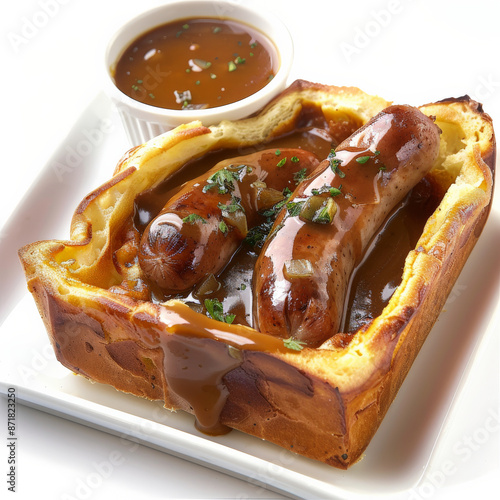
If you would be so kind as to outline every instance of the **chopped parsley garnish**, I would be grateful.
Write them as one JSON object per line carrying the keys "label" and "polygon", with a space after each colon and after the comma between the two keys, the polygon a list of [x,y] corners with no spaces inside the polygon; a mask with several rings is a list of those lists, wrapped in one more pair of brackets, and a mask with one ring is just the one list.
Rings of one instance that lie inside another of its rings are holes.
{"label": "chopped parsley garnish", "polygon": [[[260,248],[268,236],[272,228],[277,215],[287,202],[292,193],[289,188],[284,188],[283,193],[284,199],[275,204],[272,208],[265,210],[262,214],[266,219],[266,221],[257,226],[250,228],[245,238],[244,242],[250,246]],[[279,226],[275,229],[278,230]]]}
{"label": "chopped parsley garnish", "polygon": [[378,166],[380,171],[384,171],[386,170],[386,166],[377,158],[378,154],[379,156],[381,151],[377,150],[373,152],[373,155],[366,155],[356,158],[356,162],[360,164],[366,164],[370,159],[374,159],[374,164]]}
{"label": "chopped parsley garnish", "polygon": [[293,163],[297,163],[301,160],[296,156],[292,156],[291,159],[291,160]]}
{"label": "chopped parsley garnish", "polygon": [[224,234],[226,234],[228,232],[228,228],[226,223],[224,221],[220,221],[219,225],[218,226],[219,230]]}
{"label": "chopped parsley garnish", "polygon": [[[303,168],[294,174],[294,180],[296,185],[297,185],[304,180],[307,176],[307,169],[305,168]],[[292,160],[293,162],[293,157]]]}
{"label": "chopped parsley garnish", "polygon": [[277,156],[279,156],[281,153],[282,152],[278,149],[276,149],[275,154]]}
{"label": "chopped parsley garnish", "polygon": [[182,222],[192,224],[196,222],[196,221],[200,221],[204,224],[208,223],[207,222],[205,218],[197,214],[193,213],[190,214],[182,219]]}
{"label": "chopped parsley garnish", "polygon": [[328,193],[333,197],[340,195],[342,186],[339,186],[339,188],[332,187],[326,184],[319,189],[312,189],[312,191],[311,191],[313,195],[319,195],[324,193]]}
{"label": "chopped parsley garnish", "polygon": [[340,170],[339,166],[342,162],[343,161],[335,158],[336,155],[334,150],[332,149],[330,153],[327,158],[329,160],[332,171],[341,178],[345,178],[345,174],[344,172]]}
{"label": "chopped parsley garnish", "polygon": [[368,162],[370,160],[371,156],[366,155],[368,156],[363,156],[356,158],[356,162],[361,163],[359,164],[364,164]]}
{"label": "chopped parsley garnish", "polygon": [[272,207],[269,209],[262,212],[263,216],[274,220],[278,213],[283,207],[287,202],[287,200],[289,196],[286,197],[286,198],[282,200],[277,203]]}
{"label": "chopped parsley garnish", "polygon": [[219,208],[223,211],[229,213],[233,213],[237,211],[238,210],[245,212],[244,208],[240,205],[241,199],[233,196],[229,204],[218,203],[218,208]]}
{"label": "chopped parsley garnish", "polygon": [[235,318],[235,314],[228,314],[223,312],[223,306],[221,302],[217,299],[205,299],[204,304],[207,311],[210,317],[218,321],[225,323],[231,324]]}
{"label": "chopped parsley garnish", "polygon": [[375,156],[366,155],[356,158],[356,162],[361,163],[359,164],[364,164],[366,163],[372,158],[379,155],[380,153],[381,152],[377,150],[373,153],[374,155]]}
{"label": "chopped parsley garnish", "polygon": [[282,158],[279,162],[278,162],[276,166],[279,168],[283,167],[286,163],[287,159],[287,157]]}
{"label": "chopped parsley garnish", "polygon": [[306,344],[305,342],[296,340],[291,337],[287,338],[289,339],[283,339],[284,346],[292,350],[301,351]]}
{"label": "chopped parsley garnish", "polygon": [[298,216],[300,213],[304,204],[304,201],[300,201],[298,202],[288,202],[286,205],[288,213],[291,217]]}
{"label": "chopped parsley garnish", "polygon": [[207,183],[203,188],[204,193],[213,188],[217,187],[219,194],[225,194],[234,190],[234,182],[238,181],[244,173],[248,172],[248,167],[245,165],[241,165],[235,168],[232,166],[221,169],[213,174],[208,178]]}
{"label": "chopped parsley garnish", "polygon": [[273,220],[269,220],[257,226],[250,228],[244,240],[245,243],[257,248],[261,247],[268,235],[273,225]]}

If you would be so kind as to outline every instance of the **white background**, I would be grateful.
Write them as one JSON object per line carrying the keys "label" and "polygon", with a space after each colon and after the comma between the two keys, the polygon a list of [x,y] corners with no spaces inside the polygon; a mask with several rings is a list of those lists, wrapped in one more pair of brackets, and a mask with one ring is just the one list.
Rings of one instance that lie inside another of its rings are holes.
{"label": "white background", "polygon": [[[482,102],[486,111],[500,123],[499,8],[497,1],[368,0],[344,2],[312,0],[292,4],[289,0],[249,1],[256,8],[262,6],[277,13],[287,25],[294,39],[295,55],[290,82],[297,78],[337,85],[352,85],[395,102],[415,105],[466,94]],[[25,0],[6,4],[1,19],[0,61],[2,69],[1,88],[2,143],[0,152],[3,181],[0,199],[0,225],[4,224],[82,112],[102,89],[103,55],[108,38],[124,22],[137,13],[162,3],[158,1]],[[11,498],[208,498],[281,498],[278,494],[142,446],[130,450],[120,439],[38,411],[18,406],[18,492]],[[498,488],[498,433],[492,432],[488,443],[473,443],[470,459],[455,474],[442,475],[447,450],[437,450],[433,460],[433,468],[423,480],[420,498],[493,498],[492,487]],[[497,371],[491,371],[498,363],[498,341],[492,341],[479,348],[464,391],[453,412],[456,424],[446,437],[450,446],[461,443],[484,423],[489,411],[499,411],[484,404],[490,390],[498,391]],[[115,460],[96,487],[81,487],[100,465]],[[9,499],[3,471],[0,475],[0,497]],[[5,401],[0,398],[0,423],[6,419]],[[6,470],[4,453],[0,451],[0,471]],[[3,286],[1,300],[7,300],[10,291]],[[5,431],[3,423],[0,427],[0,444]],[[3,245],[10,235],[1,232]],[[116,151],[117,160],[124,151]],[[24,242],[32,241],[27,233]]]}

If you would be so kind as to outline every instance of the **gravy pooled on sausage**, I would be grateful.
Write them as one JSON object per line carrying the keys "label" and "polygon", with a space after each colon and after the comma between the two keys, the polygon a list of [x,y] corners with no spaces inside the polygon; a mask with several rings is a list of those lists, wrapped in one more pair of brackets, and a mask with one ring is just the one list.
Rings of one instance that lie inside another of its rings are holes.
{"label": "gravy pooled on sausage", "polygon": [[388,214],[424,176],[432,167],[439,151],[439,128],[426,116],[417,109],[409,106],[391,106],[380,113],[340,145],[310,178],[301,183],[275,222],[275,226],[258,259],[254,274],[254,318],[260,331],[284,338],[292,337],[316,348],[338,332],[348,284],[352,272],[372,237]]}
{"label": "gravy pooled on sausage", "polygon": [[168,201],[158,216],[149,223],[142,236],[139,251],[139,263],[145,275],[166,293],[176,293],[191,288],[209,275],[216,275],[223,269],[251,230],[266,220],[262,213],[285,201],[301,179],[313,172],[320,162],[314,154],[300,149],[284,149],[277,155],[274,149],[221,161],[205,174],[189,182],[174,196]]}

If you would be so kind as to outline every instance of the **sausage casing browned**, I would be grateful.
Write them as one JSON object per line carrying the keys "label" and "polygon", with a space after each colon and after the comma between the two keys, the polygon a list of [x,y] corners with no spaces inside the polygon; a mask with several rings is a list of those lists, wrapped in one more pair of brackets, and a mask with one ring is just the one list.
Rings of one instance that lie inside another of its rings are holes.
{"label": "sausage casing browned", "polygon": [[258,259],[254,274],[254,319],[259,330],[283,338],[292,337],[313,347],[318,346],[338,332],[347,288],[351,273],[373,235],[394,206],[407,194],[432,167],[439,151],[440,131],[433,121],[414,107],[399,105],[387,108],[338,146],[312,177],[301,183],[286,206],[276,219],[274,227]]}
{"label": "sausage casing browned", "polygon": [[248,229],[261,222],[259,210],[266,207],[266,194],[269,205],[284,197],[283,190],[294,191],[299,179],[311,173],[320,163],[315,154],[299,149],[272,149],[222,161],[216,165],[205,174],[189,182],[166,204],[157,217],[150,222],[142,236],[139,251],[139,261],[144,274],[166,293],[174,293],[190,289],[207,275],[219,273],[226,265],[245,237]]}

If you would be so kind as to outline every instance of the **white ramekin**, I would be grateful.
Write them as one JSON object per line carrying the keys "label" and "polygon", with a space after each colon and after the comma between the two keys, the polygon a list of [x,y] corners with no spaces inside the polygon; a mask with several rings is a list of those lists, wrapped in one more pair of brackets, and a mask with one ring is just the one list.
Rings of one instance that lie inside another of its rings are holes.
{"label": "white ramekin", "polygon": [[[119,29],[109,42],[105,55],[106,91],[116,106],[132,146],[138,145],[181,124],[200,119],[205,126],[216,124],[223,120],[236,120],[251,115],[260,109],[286,87],[293,58],[293,42],[285,25],[275,16],[268,12],[254,9],[228,1],[181,0],[168,3],[143,13],[131,20]],[[217,107],[200,110],[172,110],[155,107],[133,100],[115,87],[111,72],[118,59],[129,44],[139,36],[157,26],[176,20],[191,17],[206,17],[231,19],[251,25],[269,38],[275,45],[279,58],[279,68],[274,78],[262,89],[250,96],[233,103]]]}

